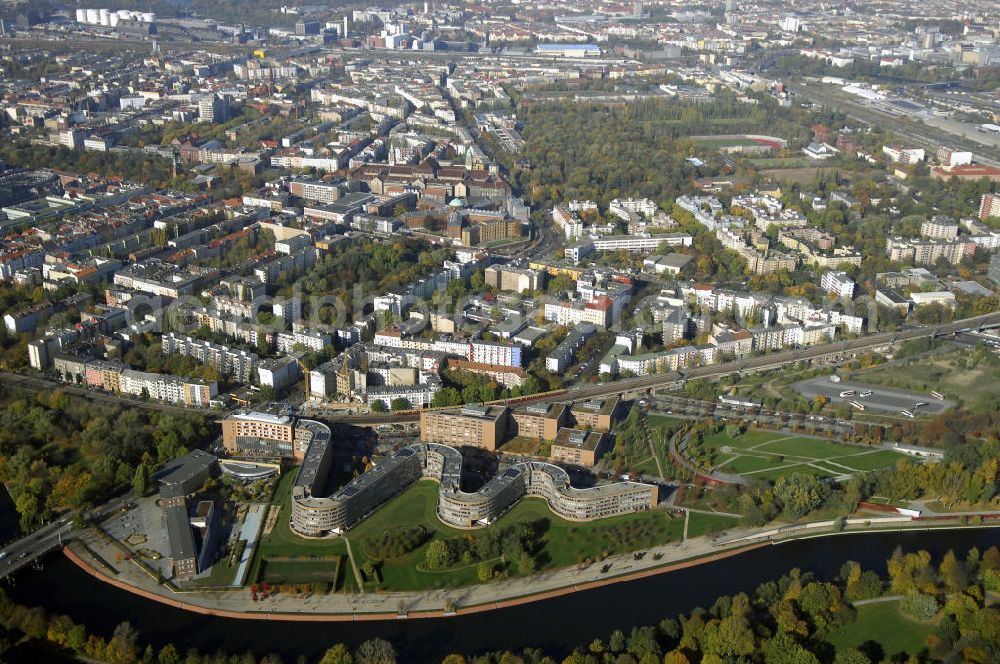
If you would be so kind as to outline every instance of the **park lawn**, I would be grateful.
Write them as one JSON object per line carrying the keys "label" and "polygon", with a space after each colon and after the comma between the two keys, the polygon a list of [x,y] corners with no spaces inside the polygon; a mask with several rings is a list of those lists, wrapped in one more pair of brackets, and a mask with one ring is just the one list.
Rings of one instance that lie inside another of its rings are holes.
{"label": "park lawn", "polygon": [[874,450],[870,452],[865,452],[845,457],[838,457],[834,459],[837,463],[849,466],[859,471],[870,470],[891,466],[904,457],[900,454],[889,450]]}
{"label": "park lawn", "polygon": [[[620,553],[647,548],[656,544],[680,540],[683,532],[683,521],[662,510],[626,515],[584,523],[568,522],[554,515],[543,498],[529,497],[521,500],[514,508],[497,520],[493,527],[502,529],[518,522],[548,521],[548,528],[542,537],[542,547],[537,557],[538,570],[553,569],[574,565],[585,559],[595,559],[605,554]],[[432,481],[419,481],[348,533],[358,566],[368,559],[363,541],[399,524],[410,526],[423,525],[432,532],[432,539],[443,539],[475,533],[451,528],[441,523],[436,516],[438,485]],[[433,571],[424,569],[424,562],[429,541],[411,553],[384,562],[380,569],[383,580],[382,590],[410,590],[458,587],[478,583],[477,565]],[[632,537],[625,536],[619,528],[628,529]]]}
{"label": "park lawn", "polygon": [[476,580],[476,569],[457,571],[453,574],[438,572],[422,572],[419,568],[425,560],[426,550],[433,539],[445,539],[462,535],[464,531],[449,527],[440,522],[436,514],[439,485],[431,480],[420,480],[392,499],[346,533],[359,569],[367,561],[376,559],[367,551],[366,541],[387,531],[402,527],[424,526],[431,535],[428,541],[413,551],[400,557],[384,560],[379,569],[382,580],[381,588],[389,590],[414,590],[418,589],[454,587]]}
{"label": "park lawn", "polygon": [[750,474],[747,476],[752,479],[765,479],[771,481],[775,481],[783,476],[787,476],[798,473],[812,475],[822,479],[842,475],[849,471],[841,469],[833,470],[819,464],[809,466],[809,462],[796,462],[792,460],[786,460],[783,464],[761,472]]}
{"label": "park lawn", "polygon": [[751,429],[734,438],[728,435],[724,429],[705,438],[706,445],[711,448],[719,448],[727,446],[735,450],[746,449],[764,443],[782,438],[788,437],[788,434],[772,431]]}
{"label": "park lawn", "polygon": [[[624,553],[682,539],[683,520],[671,517],[667,511],[655,510],[584,523],[568,522],[554,515],[543,498],[531,497],[523,499],[511,510],[497,521],[494,527],[503,528],[519,521],[532,522],[545,519],[548,523],[537,559],[539,570],[571,566],[585,559],[594,559],[607,554]],[[383,562],[379,569],[382,581],[378,588],[384,590],[410,590],[460,587],[478,582],[477,565],[438,571],[423,570],[427,547],[431,540],[453,538],[472,533],[442,525],[436,514],[439,484],[422,479],[396,497],[346,533],[359,569],[370,557],[365,541],[395,527],[425,526],[431,535],[429,540],[412,552]],[[344,554],[344,589],[349,590],[355,586],[343,539],[311,540],[294,535],[288,527],[291,482],[283,478],[275,496],[283,510],[272,532],[261,540],[250,579],[262,564],[265,576],[282,576],[284,582],[334,581],[332,578],[312,578],[313,572],[295,572],[295,566],[315,567],[319,563],[303,562],[267,561],[268,557]]]}
{"label": "park lawn", "polygon": [[[764,430],[750,430],[734,438],[722,430],[706,438],[706,446],[719,451],[716,466],[720,471],[735,474],[746,474],[754,478],[774,480],[781,476],[799,472],[814,475],[822,478],[833,477],[857,471],[868,470],[890,466],[898,460],[898,454],[889,450],[857,448],[822,439]],[[720,452],[723,447],[730,447],[730,452]]]}
{"label": "park lawn", "polygon": [[916,621],[903,615],[898,601],[880,603],[858,606],[856,621],[835,630],[827,637],[827,641],[839,651],[858,646],[868,641],[875,641],[882,646],[886,660],[901,652],[910,655],[916,655],[924,646],[927,638],[934,630],[934,624]]}
{"label": "park lawn", "polygon": [[342,555],[346,557],[346,547],[340,539],[309,539],[301,537],[290,530],[291,507],[290,496],[291,489],[297,470],[293,469],[281,477],[274,493],[274,504],[280,505],[280,513],[271,533],[264,535],[262,530],[260,539],[246,579],[253,581],[256,577],[263,560],[269,557],[305,556],[318,555]]}
{"label": "park lawn", "polygon": [[690,512],[688,518],[688,538],[698,537],[735,527],[739,525],[739,520],[738,518],[720,514],[709,514],[702,512]]}
{"label": "park lawn", "polygon": [[638,473],[651,475],[655,476],[659,476],[659,471],[654,457],[651,456],[640,462],[630,465],[631,470]]}
{"label": "park lawn", "polygon": [[[521,500],[519,504],[496,523],[501,528],[520,520],[529,522],[548,518],[549,528],[542,539],[544,544],[538,566],[540,570],[560,568],[574,565],[585,559],[595,559],[607,554],[625,553],[640,550],[671,541],[679,541],[683,534],[683,519],[671,517],[667,510],[655,510],[620,516],[589,522],[570,522],[555,516],[548,507],[546,501],[539,497],[529,497]],[[626,529],[637,530],[642,529],[644,534],[631,537],[622,536]]]}
{"label": "park lawn", "polygon": [[759,447],[756,451],[783,456],[814,459],[818,460],[835,458],[849,455],[862,450],[819,439],[803,437],[790,437],[784,440],[777,440]]}
{"label": "park lawn", "polygon": [[259,580],[274,584],[286,583],[293,584],[323,582],[335,587],[339,569],[340,563],[336,561],[297,561],[273,560],[265,559],[262,564],[262,574]]}
{"label": "park lawn", "polygon": [[716,465],[716,469],[722,472],[733,474],[755,473],[788,463],[788,461],[779,463],[775,460],[760,456],[752,455],[732,454],[727,456],[731,460],[723,464],[722,462]]}

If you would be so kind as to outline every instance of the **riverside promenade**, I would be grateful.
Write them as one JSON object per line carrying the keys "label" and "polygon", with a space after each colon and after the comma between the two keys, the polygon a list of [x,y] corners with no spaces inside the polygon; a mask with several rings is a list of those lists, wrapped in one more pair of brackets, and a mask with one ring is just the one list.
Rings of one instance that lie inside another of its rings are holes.
{"label": "riverside promenade", "polygon": [[171,606],[206,615],[244,619],[292,621],[349,621],[436,618],[490,611],[584,591],[615,583],[640,579],[727,558],[792,539],[872,532],[920,530],[985,526],[962,526],[958,517],[953,522],[932,523],[876,517],[855,520],[842,528],[825,521],[795,526],[793,532],[779,533],[777,528],[729,530],[724,541],[701,537],[649,548],[638,560],[634,554],[617,555],[595,563],[549,571],[526,577],[474,585],[461,588],[406,592],[341,593],[294,595],[279,593],[254,601],[248,588],[177,590],[160,583],[136,562],[120,559],[120,548],[89,530],[76,545],[63,549],[68,558],[89,574],[116,587]]}
{"label": "riverside promenade", "polygon": [[341,593],[296,595],[278,593],[254,602],[249,588],[210,590],[176,590],[160,583],[138,564],[130,560],[121,560],[120,550],[97,534],[87,533],[80,538],[81,546],[68,547],[63,551],[73,562],[95,577],[122,589],[165,604],[208,615],[249,619],[307,621],[345,621],[443,617],[493,610],[573,593],[614,583],[642,578],[725,558],[765,546],[769,542],[754,542],[723,548],[704,537],[648,548],[639,560],[632,554],[622,554],[582,567],[577,566],[548,571],[527,577],[496,581],[459,588],[408,592]]}

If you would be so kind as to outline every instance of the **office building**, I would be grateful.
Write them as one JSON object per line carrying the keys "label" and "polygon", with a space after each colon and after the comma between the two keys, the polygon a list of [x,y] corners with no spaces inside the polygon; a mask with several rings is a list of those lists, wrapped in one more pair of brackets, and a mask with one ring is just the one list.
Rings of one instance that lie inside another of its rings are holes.
{"label": "office building", "polygon": [[438,518],[449,526],[466,529],[483,527],[492,523],[525,496],[542,496],[555,514],[567,520],[586,521],[653,509],[658,501],[658,490],[655,486],[634,482],[622,482],[581,489],[573,487],[566,471],[552,464],[537,462],[517,463],[489,481],[478,492],[466,492],[461,489],[462,456],[459,451],[446,445],[427,443],[406,446],[338,490],[329,493],[326,487],[333,451],[328,428],[317,422],[310,422],[317,432],[296,477],[292,490],[292,512],[290,523],[292,530],[303,535],[316,537],[343,533],[421,477],[439,482]]}
{"label": "office building", "polygon": [[617,409],[621,399],[616,396],[608,399],[598,399],[575,403],[570,406],[570,413],[577,429],[590,429],[603,432],[610,432]]}
{"label": "office building", "polygon": [[291,416],[256,412],[237,412],[225,418],[222,423],[223,446],[228,455],[251,457],[295,457],[295,423]]}
{"label": "office building", "polygon": [[539,440],[555,440],[561,428],[565,426],[568,419],[568,408],[563,404],[551,403],[553,404],[533,404],[517,408],[512,412],[511,417],[513,424],[512,435]]}
{"label": "office building", "polygon": [[458,447],[465,446],[474,447],[494,452],[507,436],[507,408],[503,406],[494,406],[470,404],[457,411],[433,411],[421,413],[421,441],[427,443],[439,443]]}

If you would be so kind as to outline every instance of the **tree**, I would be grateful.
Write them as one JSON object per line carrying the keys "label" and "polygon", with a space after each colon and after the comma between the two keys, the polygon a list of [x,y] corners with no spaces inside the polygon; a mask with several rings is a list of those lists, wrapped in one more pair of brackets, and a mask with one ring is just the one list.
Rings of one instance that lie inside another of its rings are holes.
{"label": "tree", "polygon": [[391,401],[391,411],[395,412],[412,409],[412,406],[409,400],[405,398],[396,398]]}
{"label": "tree", "polygon": [[327,649],[320,661],[319,664],[353,664],[354,660],[353,656],[344,644],[337,644]]}
{"label": "tree", "polygon": [[441,540],[433,540],[428,547],[425,554],[425,560],[428,568],[433,569],[441,569],[447,567],[450,563],[450,556],[448,547],[445,541]]}
{"label": "tree", "polygon": [[136,468],[132,483],[133,489],[137,497],[143,497],[148,492],[150,481],[150,475],[148,465],[144,462],[140,462]]}
{"label": "tree", "polygon": [[377,399],[371,403],[371,411],[375,413],[384,413],[386,410],[386,406],[384,400]]}
{"label": "tree", "polygon": [[781,476],[774,485],[774,494],[782,504],[786,512],[794,518],[799,518],[820,506],[824,500],[827,490],[815,476],[801,473],[795,473],[789,476]]}
{"label": "tree", "polygon": [[484,561],[479,563],[477,567],[477,578],[481,583],[491,580],[493,573],[493,564]]}
{"label": "tree", "polygon": [[138,632],[134,629],[130,623],[126,621],[119,624],[115,629],[112,637],[107,646],[107,659],[114,664],[131,664],[137,660],[138,656]]}
{"label": "tree", "polygon": [[725,658],[746,656],[754,653],[755,643],[754,635],[746,618],[739,616],[728,616],[716,624],[711,624],[706,628],[704,636],[704,647],[706,654],[711,653]]}
{"label": "tree", "polygon": [[941,578],[949,592],[962,592],[968,587],[969,581],[969,576],[963,563],[958,560],[953,551],[949,550],[945,555],[940,565],[939,569]]}
{"label": "tree", "polygon": [[384,639],[380,638],[376,638],[362,642],[355,653],[355,664],[396,664],[396,653],[391,643]]}
{"label": "tree", "polygon": [[157,658],[158,664],[180,664],[181,660],[180,656],[174,644],[168,643],[160,649]]}
{"label": "tree", "polygon": [[901,603],[901,608],[903,612],[910,615],[919,620],[929,620],[936,615],[940,607],[937,600],[934,596],[916,592],[908,595]]}

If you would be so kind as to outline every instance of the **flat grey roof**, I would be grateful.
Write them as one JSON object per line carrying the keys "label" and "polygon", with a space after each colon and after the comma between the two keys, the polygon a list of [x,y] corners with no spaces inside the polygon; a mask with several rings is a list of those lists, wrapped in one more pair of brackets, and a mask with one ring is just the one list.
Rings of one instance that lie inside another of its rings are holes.
{"label": "flat grey roof", "polygon": [[166,508],[165,513],[170,552],[170,557],[174,560],[180,560],[194,558],[196,554],[194,539],[188,516],[186,505],[174,505]]}
{"label": "flat grey roof", "polygon": [[193,450],[184,455],[167,463],[161,470],[154,474],[153,479],[159,482],[161,486],[171,484],[180,484],[209,469],[218,461],[217,457],[203,450]]}

